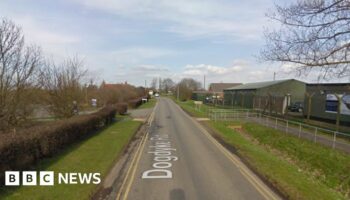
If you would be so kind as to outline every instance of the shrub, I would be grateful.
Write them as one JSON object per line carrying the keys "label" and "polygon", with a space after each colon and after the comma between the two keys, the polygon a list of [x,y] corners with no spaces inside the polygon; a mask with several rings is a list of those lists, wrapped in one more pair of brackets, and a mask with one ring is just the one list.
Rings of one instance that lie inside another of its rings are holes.
{"label": "shrub", "polygon": [[142,98],[137,98],[135,99],[129,100],[128,103],[131,108],[136,108],[142,104]]}
{"label": "shrub", "polygon": [[117,113],[121,115],[125,115],[127,112],[128,104],[126,103],[117,103],[116,105]]}
{"label": "shrub", "polygon": [[49,157],[55,154],[72,143],[79,141],[96,132],[105,126],[113,122],[117,110],[113,107],[105,107],[99,111],[90,115],[76,116],[68,119],[33,127],[16,133],[8,133],[0,135],[0,182],[3,183],[4,177],[4,171],[13,170],[19,170],[24,169],[35,163],[42,158]]}

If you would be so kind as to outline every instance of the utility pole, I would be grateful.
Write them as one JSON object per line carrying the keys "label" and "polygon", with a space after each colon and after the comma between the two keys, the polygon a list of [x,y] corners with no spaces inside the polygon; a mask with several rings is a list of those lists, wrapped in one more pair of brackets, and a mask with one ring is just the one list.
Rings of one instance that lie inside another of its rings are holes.
{"label": "utility pole", "polygon": [[204,85],[203,86],[205,91],[206,89],[206,76],[204,74]]}
{"label": "utility pole", "polygon": [[335,94],[336,97],[338,101],[337,105],[337,109],[336,122],[336,130],[338,133],[340,124],[341,106],[341,95],[337,94]]}
{"label": "utility pole", "polygon": [[277,80],[276,79],[276,72],[274,72],[273,77],[273,81]]}
{"label": "utility pole", "polygon": [[147,95],[147,80],[145,80],[145,84],[144,91],[145,95]]}
{"label": "utility pole", "polygon": [[178,83],[177,90],[177,101],[179,101],[179,85]]}

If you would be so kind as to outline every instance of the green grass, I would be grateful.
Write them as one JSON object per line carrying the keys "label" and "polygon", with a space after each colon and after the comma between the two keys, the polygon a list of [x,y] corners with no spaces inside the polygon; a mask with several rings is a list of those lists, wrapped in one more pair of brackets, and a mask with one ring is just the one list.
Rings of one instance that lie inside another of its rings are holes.
{"label": "green grass", "polygon": [[[326,182],[312,176],[299,166],[288,161],[285,157],[276,155],[276,154],[262,145],[257,145],[237,132],[227,126],[233,124],[231,123],[220,122],[216,123],[211,120],[208,124],[228,143],[237,148],[239,154],[246,159],[249,164],[260,174],[264,177],[290,199],[313,199],[317,200],[346,199],[346,198],[327,184]],[[314,157],[310,156],[310,160],[322,159],[324,158]],[[335,161],[329,163],[331,166]],[[302,148],[303,144],[301,144],[300,148]],[[316,171],[316,166],[313,166]],[[288,146],[292,148],[292,145]],[[298,148],[297,146],[293,148]]]}
{"label": "green grass", "polygon": [[[113,124],[99,133],[89,138],[78,144],[72,146],[53,158],[45,159],[36,166],[34,170],[41,171],[55,171],[55,173],[64,172],[101,173],[102,179],[108,172],[116,160],[121,154],[126,145],[130,140],[140,124],[140,122],[131,121],[129,117],[125,117],[121,120]],[[90,195],[96,190],[96,185],[91,184],[81,185],[58,185],[56,181],[55,186],[39,187],[41,186],[30,186],[14,188],[2,188],[0,194],[0,199],[48,199],[63,199],[67,200],[82,199],[89,199]]]}
{"label": "green grass", "polygon": [[209,108],[210,108],[209,106],[204,104],[202,105],[201,106],[199,110],[197,109],[195,109],[195,105],[193,100],[183,101],[178,101],[174,98],[171,98],[186,111],[190,113],[192,115],[196,117],[207,117],[207,113]]}
{"label": "green grass", "polygon": [[277,130],[253,123],[245,123],[243,126],[244,130],[258,140],[262,144],[278,150],[286,155],[296,161],[299,167],[310,172],[316,178],[328,186],[345,194],[350,195],[350,157],[348,154],[325,147],[307,140],[299,139],[293,136],[284,134]]}
{"label": "green grass", "polygon": [[[218,133],[221,138],[237,149],[238,154],[245,158],[249,165],[290,199],[321,199],[329,200],[332,199],[345,199],[349,198],[349,183],[350,159],[349,155],[315,144],[309,141],[301,140],[297,138],[283,133],[277,130],[269,128],[253,123],[229,122],[216,122],[210,121],[206,123]],[[195,111],[193,102],[188,101],[186,102],[177,102],[181,107],[192,115],[196,117],[205,115],[205,111]],[[250,135],[246,136],[228,127],[230,125],[236,125],[238,124],[243,125],[243,129]]]}
{"label": "green grass", "polygon": [[153,99],[149,99],[149,101],[145,103],[138,107],[138,109],[142,109],[153,108],[155,105],[157,101],[156,99],[152,98]]}

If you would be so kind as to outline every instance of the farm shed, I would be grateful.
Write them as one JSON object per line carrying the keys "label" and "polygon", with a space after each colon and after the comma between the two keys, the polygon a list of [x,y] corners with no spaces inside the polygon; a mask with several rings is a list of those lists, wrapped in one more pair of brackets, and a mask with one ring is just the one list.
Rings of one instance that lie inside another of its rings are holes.
{"label": "farm shed", "polygon": [[228,88],[230,88],[241,85],[241,83],[211,83],[209,86],[209,87],[208,91],[214,96],[220,99],[222,99],[224,96],[224,90]]}
{"label": "farm shed", "polygon": [[350,83],[326,83],[324,84],[306,84],[306,92],[309,96],[305,96],[304,107],[305,107],[304,111],[304,115],[307,115],[309,104],[309,97],[311,100],[310,117],[327,121],[335,121],[336,119],[339,102],[338,97],[340,101],[340,120],[341,124],[345,124],[350,127]]}
{"label": "farm shed", "polygon": [[234,106],[239,106],[245,108],[249,108],[265,110],[273,111],[277,113],[284,113],[286,109],[291,103],[304,101],[304,96],[306,89],[306,84],[301,81],[293,79],[288,79],[284,80],[280,80],[261,82],[249,83],[230,88],[224,90],[224,97],[225,105]]}
{"label": "farm shed", "polygon": [[211,93],[207,91],[203,90],[199,90],[201,91],[193,91],[192,94],[192,100],[198,101],[202,101],[205,102],[206,98],[211,96]]}

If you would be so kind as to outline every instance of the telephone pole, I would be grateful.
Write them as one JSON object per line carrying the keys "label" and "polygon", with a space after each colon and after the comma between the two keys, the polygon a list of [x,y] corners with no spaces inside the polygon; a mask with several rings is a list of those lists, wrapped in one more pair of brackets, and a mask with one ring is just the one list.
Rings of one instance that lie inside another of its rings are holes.
{"label": "telephone pole", "polygon": [[179,85],[178,83],[177,90],[177,101],[179,101]]}
{"label": "telephone pole", "polygon": [[204,74],[204,78],[203,83],[204,81],[203,87],[205,91],[206,89],[206,76]]}

